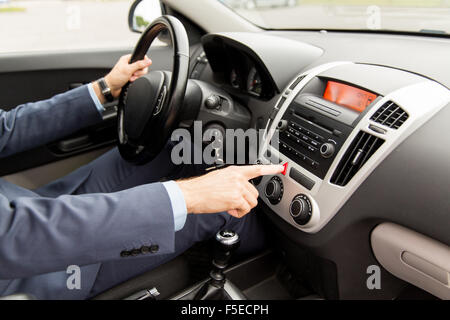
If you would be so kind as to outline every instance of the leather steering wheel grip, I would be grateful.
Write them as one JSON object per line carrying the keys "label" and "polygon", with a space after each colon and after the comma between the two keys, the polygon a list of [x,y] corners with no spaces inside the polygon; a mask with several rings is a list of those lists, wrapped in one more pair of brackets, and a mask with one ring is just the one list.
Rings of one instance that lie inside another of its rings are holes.
{"label": "leather steering wheel grip", "polygon": [[[161,84],[156,96],[163,98],[161,111],[134,121],[145,121],[145,123],[132,124],[144,128],[140,136],[131,138],[127,134],[127,126],[131,126],[130,121],[124,121],[126,114],[134,111],[127,109],[127,101],[132,100],[130,87],[134,83],[127,83],[123,88],[119,99],[118,112],[118,131],[119,141],[118,146],[121,156],[127,161],[137,165],[141,165],[150,162],[160,153],[179,121],[179,115],[182,108],[189,74],[189,42],[186,30],[181,22],[173,16],[165,15],[154,20],[143,33],[136,46],[129,63],[143,59],[153,42],[161,32],[167,30],[170,35],[174,52],[173,59],[173,72],[162,72]],[[142,103],[134,101],[128,107],[132,108]],[[136,81],[146,81],[147,77]],[[144,105],[149,101],[142,101]]]}

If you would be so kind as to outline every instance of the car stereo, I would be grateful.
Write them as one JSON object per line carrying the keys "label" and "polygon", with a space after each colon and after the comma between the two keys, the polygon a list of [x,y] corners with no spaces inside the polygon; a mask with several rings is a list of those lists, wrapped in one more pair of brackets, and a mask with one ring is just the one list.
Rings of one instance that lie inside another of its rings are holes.
{"label": "car stereo", "polygon": [[377,97],[376,95],[358,88],[332,81],[322,79],[320,84],[322,94],[317,94],[316,90],[309,92],[307,87],[298,94],[290,105],[277,125],[279,132],[279,152],[288,157],[318,177],[323,179],[327,173],[337,154],[352,131],[361,114]]}

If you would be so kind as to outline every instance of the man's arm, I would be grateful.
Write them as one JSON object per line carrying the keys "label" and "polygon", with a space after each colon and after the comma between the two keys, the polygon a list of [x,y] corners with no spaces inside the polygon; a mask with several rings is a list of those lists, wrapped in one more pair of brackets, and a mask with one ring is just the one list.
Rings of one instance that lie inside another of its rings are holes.
{"label": "man's arm", "polygon": [[64,270],[70,265],[87,265],[120,259],[130,259],[174,252],[175,224],[184,225],[184,220],[176,222],[172,212],[179,210],[175,207],[168,193],[171,184],[180,194],[182,210],[186,210],[193,214],[200,213],[204,214],[226,211],[240,218],[257,205],[258,191],[247,181],[260,175],[278,174],[284,170],[283,166],[265,166],[231,167],[196,178],[169,184],[156,183],[142,186],[111,194],[65,195],[57,198],[25,197],[9,199],[0,194],[0,279],[12,279],[29,277],[35,275]]}
{"label": "man's arm", "polygon": [[[83,128],[100,122],[102,117],[87,85],[43,101],[21,105],[7,112],[0,109],[0,158],[33,148],[64,137]],[[152,60],[147,59],[128,65],[130,55],[122,57],[105,79],[114,97],[118,97],[123,86],[129,81],[134,81],[141,76],[147,73]],[[106,102],[97,83],[93,82],[90,86],[101,104]]]}
{"label": "man's arm", "polygon": [[61,196],[57,198],[23,197],[10,200],[0,194],[0,279],[13,279],[64,270],[70,265],[86,265],[120,259],[129,259],[172,253],[174,249],[174,223],[170,199],[162,183],[154,183],[111,194],[93,194],[74,196]]}
{"label": "man's arm", "polygon": [[4,157],[42,145],[70,134],[86,126],[92,125],[102,120],[102,118],[94,104],[88,90],[86,85],[63,94],[58,95],[48,100],[21,105],[8,112],[0,110],[0,157]]}

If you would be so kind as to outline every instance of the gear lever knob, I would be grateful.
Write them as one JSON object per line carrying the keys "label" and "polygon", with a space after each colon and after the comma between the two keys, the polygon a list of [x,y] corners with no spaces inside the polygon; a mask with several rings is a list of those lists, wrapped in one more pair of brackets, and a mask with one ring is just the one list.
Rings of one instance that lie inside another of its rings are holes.
{"label": "gear lever knob", "polygon": [[217,233],[215,239],[216,240],[214,253],[214,257],[212,263],[213,267],[210,273],[210,280],[205,283],[199,290],[193,300],[205,300],[209,299],[214,300],[221,299],[221,300],[231,298],[224,287],[227,281],[224,272],[230,261],[232,254],[240,246],[240,240],[238,234],[233,231],[228,230],[224,230]]}
{"label": "gear lever knob", "polygon": [[226,268],[229,262],[234,251],[239,247],[240,243],[239,235],[233,231],[227,230],[221,230],[216,235],[216,245],[213,264],[217,267],[221,269]]}

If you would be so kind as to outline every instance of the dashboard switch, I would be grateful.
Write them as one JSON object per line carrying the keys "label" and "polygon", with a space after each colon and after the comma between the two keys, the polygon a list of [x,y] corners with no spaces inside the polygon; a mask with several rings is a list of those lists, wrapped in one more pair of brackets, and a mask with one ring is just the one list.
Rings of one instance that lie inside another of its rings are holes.
{"label": "dashboard switch", "polygon": [[287,172],[288,167],[288,163],[284,163],[286,164],[283,164],[284,170],[282,173],[285,177]]}
{"label": "dashboard switch", "polygon": [[215,95],[212,95],[208,97],[205,102],[205,106],[209,109],[219,109],[221,100],[219,96]]}

